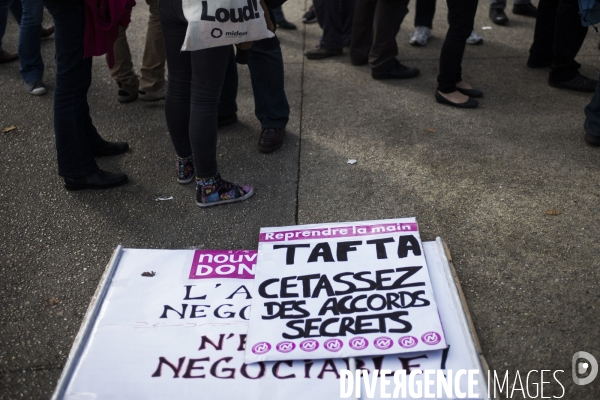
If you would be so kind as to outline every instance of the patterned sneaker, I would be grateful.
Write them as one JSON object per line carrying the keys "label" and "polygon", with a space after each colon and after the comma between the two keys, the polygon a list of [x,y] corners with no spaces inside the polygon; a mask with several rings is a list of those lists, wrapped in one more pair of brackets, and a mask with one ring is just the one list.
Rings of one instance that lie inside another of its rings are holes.
{"label": "patterned sneaker", "polygon": [[416,46],[424,46],[428,43],[427,42],[431,35],[431,29],[425,26],[417,26],[412,36],[409,41],[410,44]]}
{"label": "patterned sneaker", "polygon": [[180,157],[176,155],[176,168],[178,176],[177,179],[178,183],[185,184],[189,183],[193,180],[194,176],[194,171],[193,158],[192,156],[185,158]]}
{"label": "patterned sneaker", "polygon": [[244,186],[226,181],[221,178],[218,172],[214,178],[202,179],[196,178],[196,193],[197,205],[201,207],[205,207],[222,204],[235,202],[245,200],[253,195],[254,192],[252,187],[248,186]]}

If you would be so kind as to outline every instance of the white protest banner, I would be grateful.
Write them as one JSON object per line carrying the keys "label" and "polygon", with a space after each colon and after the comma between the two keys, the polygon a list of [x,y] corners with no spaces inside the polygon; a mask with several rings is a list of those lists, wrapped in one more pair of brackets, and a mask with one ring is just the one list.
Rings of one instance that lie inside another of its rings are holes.
{"label": "white protest banner", "polygon": [[379,355],[447,348],[437,309],[415,218],[397,219],[270,228],[261,228],[254,297],[245,359],[248,364],[256,361]]}
{"label": "white protest banner", "polygon": [[184,15],[188,23],[186,34],[182,49],[184,51],[190,51],[251,41],[274,37],[274,33],[268,30],[263,8],[261,7],[260,0],[182,0],[182,6]]}
{"label": "white protest banner", "polygon": [[[350,365],[348,359],[292,360],[244,364],[244,354],[248,324],[248,308],[251,303],[255,251],[149,250],[124,249],[120,259],[108,268],[107,278],[99,287],[98,296],[89,308],[98,310],[97,315],[89,311],[52,399],[86,400],[119,399],[135,400],[164,399],[183,399],[255,400],[274,399],[299,400],[328,400],[341,398],[341,378]],[[452,296],[453,280],[443,273],[447,263],[433,242],[423,245],[429,263],[436,270],[432,280],[450,347],[444,350],[357,358],[357,366],[374,376],[374,370],[404,371],[408,375],[417,369],[442,371],[481,370],[476,350],[461,307]],[[393,382],[381,391],[381,380],[366,388],[363,381],[363,398],[382,399],[396,389],[391,375],[386,377]],[[485,378],[481,371],[476,382],[475,393],[486,393]],[[469,391],[467,376],[463,375],[456,386],[463,394]],[[415,387],[424,391],[428,384],[424,375],[416,375]],[[404,398],[413,399],[421,397],[408,394]],[[479,394],[468,398],[486,398]]]}

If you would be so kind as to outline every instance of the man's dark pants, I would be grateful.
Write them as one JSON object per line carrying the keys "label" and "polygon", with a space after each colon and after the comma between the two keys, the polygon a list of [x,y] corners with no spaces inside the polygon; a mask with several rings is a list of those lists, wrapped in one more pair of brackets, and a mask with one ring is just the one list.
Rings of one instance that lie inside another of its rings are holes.
{"label": "man's dark pants", "polygon": [[[250,72],[255,104],[255,114],[264,129],[279,128],[285,128],[289,119],[290,110],[284,87],[284,67],[280,45],[273,49],[264,50],[261,41],[256,41],[249,52],[248,65]],[[234,53],[232,50],[218,108],[218,116],[230,116],[237,112],[236,100],[238,88],[238,76]]]}
{"label": "man's dark pants", "polygon": [[92,57],[83,59],[84,21],[85,13],[83,0],[44,0],[44,5],[53,17],[55,29],[55,42],[56,80],[54,100],[54,124],[58,164],[58,171],[60,176],[73,178],[80,177],[96,172],[98,168],[91,150],[92,146],[103,142],[91,120],[87,98],[87,93],[91,84],[92,62]]}
{"label": "man's dark pants", "polygon": [[317,20],[323,32],[319,45],[327,49],[334,50],[340,50],[351,41],[352,28],[355,0],[313,0]]}
{"label": "man's dark pants", "polygon": [[582,27],[579,12],[578,0],[539,0],[534,36],[534,41],[530,50],[529,61],[541,65],[551,63],[551,68],[549,80],[555,82],[562,82],[567,81],[577,76],[580,65],[574,60],[584,41],[587,31],[587,27]]}
{"label": "man's dark pants", "polygon": [[359,65],[368,61],[373,73],[385,73],[395,66],[398,53],[398,48],[396,40],[401,24],[408,12],[407,7],[409,0],[356,0],[350,55],[352,63]]}

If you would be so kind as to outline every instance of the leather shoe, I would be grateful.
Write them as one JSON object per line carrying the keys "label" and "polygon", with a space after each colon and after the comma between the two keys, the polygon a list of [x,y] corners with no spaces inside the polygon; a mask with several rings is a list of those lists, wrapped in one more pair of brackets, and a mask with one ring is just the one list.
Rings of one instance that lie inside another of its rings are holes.
{"label": "leather shoe", "polygon": [[18,53],[9,53],[5,50],[1,50],[0,53],[0,64],[9,63],[9,62],[13,62],[19,59]]}
{"label": "leather shoe", "polygon": [[498,25],[504,25],[508,22],[508,18],[503,9],[493,8],[491,8],[489,12],[489,16],[493,23],[497,24]]}
{"label": "leather shoe", "polygon": [[274,151],[278,149],[283,145],[283,141],[285,134],[285,128],[268,128],[262,130],[260,136],[258,146],[258,150],[263,153],[269,153]]}
{"label": "leather shoe", "polygon": [[556,82],[549,79],[548,81],[549,85],[553,87],[571,90],[580,92],[589,93],[594,93],[598,84],[598,81],[584,76],[578,73],[575,77],[569,80]]}
{"label": "leather shoe", "polygon": [[111,142],[105,141],[96,145],[91,148],[93,156],[95,157],[112,156],[124,153],[128,151],[129,149],[128,143],[124,142]]}
{"label": "leather shoe", "polygon": [[285,30],[295,30],[297,29],[296,25],[290,22],[285,19],[276,22],[277,26]]}
{"label": "leather shoe", "polygon": [[218,116],[218,128],[220,128],[237,123],[238,121],[237,113],[234,113],[234,114],[226,116]]}
{"label": "leather shoe", "polygon": [[407,79],[417,77],[420,73],[419,69],[413,67],[409,67],[402,64],[396,60],[396,65],[386,72],[382,73],[378,73],[372,72],[372,79]]}
{"label": "leather shoe", "polygon": [[309,59],[322,59],[334,56],[343,54],[342,49],[330,49],[320,46],[319,46],[314,49],[307,51],[304,55]]}
{"label": "leather shoe", "polygon": [[587,127],[587,118],[584,124],[584,139],[589,145],[594,146],[600,146],[600,136],[594,135],[590,133]]}
{"label": "leather shoe", "polygon": [[65,188],[72,191],[90,189],[106,189],[120,186],[128,182],[128,178],[126,174],[122,173],[114,173],[98,169],[97,171],[84,177],[72,178],[64,178]]}
{"label": "leather shoe", "polygon": [[49,37],[53,34],[55,30],[54,26],[52,26],[48,28],[41,28],[41,38],[44,39]]}
{"label": "leather shoe", "polygon": [[530,4],[517,4],[513,5],[513,9],[512,10],[513,14],[526,16],[536,18],[537,14],[537,9],[533,4],[529,3]]}

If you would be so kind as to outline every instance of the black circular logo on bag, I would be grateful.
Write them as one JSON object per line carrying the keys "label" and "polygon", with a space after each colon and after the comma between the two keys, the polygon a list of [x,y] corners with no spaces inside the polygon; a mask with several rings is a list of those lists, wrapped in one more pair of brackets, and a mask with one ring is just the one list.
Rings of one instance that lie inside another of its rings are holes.
{"label": "black circular logo on bag", "polygon": [[219,38],[221,37],[223,33],[221,29],[218,28],[214,28],[211,32],[211,36],[214,38]]}

